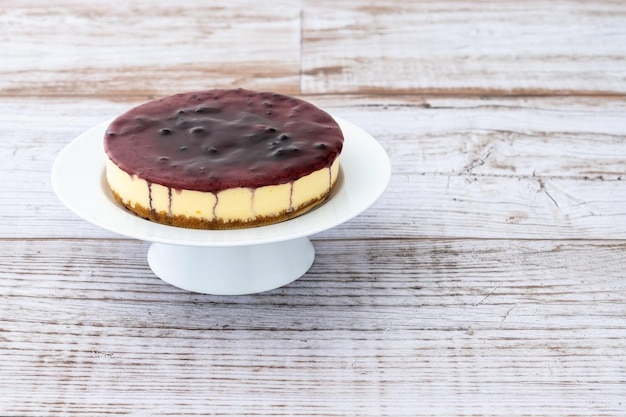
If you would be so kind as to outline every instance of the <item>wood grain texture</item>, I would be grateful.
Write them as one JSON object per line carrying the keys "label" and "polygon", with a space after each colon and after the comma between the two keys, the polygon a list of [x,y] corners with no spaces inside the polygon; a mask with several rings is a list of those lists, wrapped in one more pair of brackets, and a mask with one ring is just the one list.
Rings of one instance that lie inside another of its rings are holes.
{"label": "wood grain texture", "polygon": [[[325,237],[369,237],[373,231],[377,237],[593,238],[623,239],[626,235],[626,131],[626,104],[622,99],[580,98],[575,101],[544,98],[473,99],[392,97],[372,96],[305,96],[329,111],[364,128],[380,141],[391,157],[393,176],[387,192],[372,209],[346,225],[325,233]],[[85,223],[66,209],[54,195],[50,183],[50,170],[57,153],[81,132],[140,101],[119,102],[85,98],[80,114],[75,113],[76,99],[25,99],[4,100],[0,112],[10,116],[12,107],[29,109],[19,118],[4,117],[0,148],[11,159],[0,168],[6,199],[0,201],[3,213],[10,219],[23,219],[0,225],[4,237],[83,237],[113,236]]]}
{"label": "wood grain texture", "polygon": [[159,415],[235,414],[258,415],[506,415],[618,415],[623,410],[626,291],[623,282],[625,244],[596,241],[483,241],[477,240],[315,241],[318,257],[310,273],[290,286],[261,295],[238,297],[218,297],[186,293],[157,280],[146,267],[144,243],[121,240],[64,240],[64,254],[58,254],[59,241],[28,240],[20,242],[0,241],[1,291],[4,302],[0,370],[11,378],[0,380],[2,414],[31,414],[45,407],[53,414],[116,412]]}
{"label": "wood grain texture", "polygon": [[[383,4],[356,0],[256,3],[246,0],[176,3],[154,0],[125,3],[71,0],[18,0],[0,5],[0,402],[0,416],[336,416],[487,416],[622,417],[626,409],[626,91],[626,6],[622,1],[389,1]],[[54,196],[49,177],[55,156],[80,133],[148,99],[181,91],[211,87],[248,87],[298,95],[370,132],[390,154],[393,174],[388,190],[376,204],[352,221],[312,237],[317,255],[311,271],[290,285],[259,295],[221,297],[184,292],[156,278],[147,264],[148,244],[107,232],[75,216]]]}
{"label": "wood grain texture", "polygon": [[163,95],[209,88],[231,88],[243,86],[255,89],[279,89],[293,93],[299,91],[300,43],[299,4],[289,1],[272,2],[272,7],[244,0],[189,1],[184,4],[148,0],[119,3],[101,0],[86,2],[78,0],[64,1],[29,1],[0,8],[0,37],[3,41],[2,57],[5,62],[0,69],[0,95],[116,96],[120,94]]}
{"label": "wood grain texture", "polygon": [[531,1],[466,2],[450,1],[405,2],[395,1],[379,4],[357,0],[312,0],[306,2],[303,13],[302,93],[357,92],[391,92],[493,94],[623,94],[626,90],[626,29],[623,23],[626,16],[626,5],[622,2],[555,1],[551,2]]}

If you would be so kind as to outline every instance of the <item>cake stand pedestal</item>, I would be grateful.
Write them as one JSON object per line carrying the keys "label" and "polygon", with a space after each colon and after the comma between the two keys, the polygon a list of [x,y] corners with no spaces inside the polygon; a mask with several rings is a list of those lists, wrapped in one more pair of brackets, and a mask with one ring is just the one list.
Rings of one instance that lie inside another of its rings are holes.
{"label": "cake stand pedestal", "polygon": [[252,245],[228,247],[185,246],[159,243],[152,243],[147,254],[149,264],[153,272],[161,279],[177,287],[193,292],[220,295],[237,295],[263,292],[287,285],[304,275],[310,268],[313,263],[315,255],[314,247],[307,237],[280,242]]}

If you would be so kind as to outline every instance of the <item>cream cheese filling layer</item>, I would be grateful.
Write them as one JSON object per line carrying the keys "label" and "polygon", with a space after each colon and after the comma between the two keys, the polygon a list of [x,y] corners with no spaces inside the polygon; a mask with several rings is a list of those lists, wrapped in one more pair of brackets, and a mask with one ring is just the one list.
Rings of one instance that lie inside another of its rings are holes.
{"label": "cream cheese filling layer", "polygon": [[173,189],[159,184],[151,183],[135,175],[131,175],[121,169],[110,159],[106,157],[106,178],[110,187],[124,202],[132,207],[138,205],[159,212],[164,212],[171,216],[183,216],[221,222],[242,221],[249,221],[262,217],[271,216],[293,211],[329,192],[337,180],[339,168],[339,159],[335,160],[331,166],[314,172],[289,183],[260,187],[255,189],[243,187],[226,189],[216,193]]}

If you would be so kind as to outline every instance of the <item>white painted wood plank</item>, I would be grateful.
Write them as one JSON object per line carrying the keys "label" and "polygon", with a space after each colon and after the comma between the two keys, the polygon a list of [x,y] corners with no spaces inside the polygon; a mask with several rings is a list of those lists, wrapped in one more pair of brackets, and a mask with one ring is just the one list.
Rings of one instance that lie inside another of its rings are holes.
{"label": "white painted wood plank", "polygon": [[595,2],[565,1],[527,4],[501,1],[497,4],[445,2],[431,3],[415,2],[369,6],[358,0],[335,2],[273,3],[273,7],[237,0],[206,3],[192,2],[183,7],[156,1],[135,2],[131,5],[81,1],[13,3],[0,12],[0,33],[5,40],[0,93],[7,95],[114,95],[128,93],[156,95],[201,88],[240,86],[265,89],[281,89],[291,93],[367,92],[492,93],[516,94],[523,93],[625,93],[626,68],[623,64],[626,35],[622,21],[626,12],[620,2]]}
{"label": "white painted wood plank", "polygon": [[547,2],[533,1],[464,2],[454,1],[421,2],[393,1],[377,4],[354,0],[340,1],[310,0],[303,5],[302,93],[357,92],[411,92],[452,94],[463,92],[473,94],[569,94],[626,93],[626,66],[623,59],[626,54],[626,4],[618,1],[591,2],[564,0]]}
{"label": "white painted wood plank", "polygon": [[513,238],[518,239],[575,238],[622,239],[626,234],[626,194],[624,181],[594,181],[582,182],[577,180],[521,178],[438,176],[417,176],[399,175],[394,177],[385,194],[374,207],[352,221],[325,233],[323,237],[395,237]]}
{"label": "white painted wood plank", "polygon": [[[350,223],[327,233],[323,237],[477,237],[500,238],[625,238],[626,230],[626,106],[623,100],[583,98],[572,104],[567,100],[517,98],[493,100],[471,99],[428,99],[427,107],[411,98],[317,96],[312,99],[335,114],[363,127],[378,139],[387,150],[392,160],[393,176],[387,192],[374,207]],[[116,237],[84,222],[61,205],[50,187],[50,171],[55,157],[65,145],[84,130],[119,113],[139,101],[123,102],[89,99],[78,103],[73,99],[14,99],[0,105],[3,130],[0,134],[0,150],[8,161],[0,166],[0,183],[5,199],[0,200],[0,209],[8,220],[0,226],[0,234],[5,237]],[[20,117],[12,117],[11,108],[28,108]]]}
{"label": "white painted wood plank", "polygon": [[315,241],[318,256],[310,273],[287,287],[260,295],[240,297],[215,297],[182,292],[156,279],[147,269],[142,242],[120,240],[0,241],[1,326],[0,372],[12,378],[0,380],[0,410],[4,414],[91,414],[120,409],[136,414],[167,415],[198,415],[210,409],[224,415],[455,415],[620,415],[623,410],[626,288],[623,283],[625,242],[433,240],[377,241]]}
{"label": "white painted wood plank", "polygon": [[314,101],[337,115],[359,125],[381,141],[391,157],[394,175],[386,193],[374,208],[346,226],[355,234],[355,227],[365,233],[375,231],[376,236],[486,237],[544,238],[557,236],[572,238],[623,238],[626,234],[624,226],[626,201],[626,110],[623,99],[591,98],[499,98],[469,99],[426,97],[385,97],[375,103],[366,96],[346,96],[345,103],[337,103],[336,98],[319,96]]}
{"label": "white painted wood plank", "polygon": [[423,174],[460,175],[469,174],[501,176],[578,177],[613,179],[624,178],[626,174],[626,106],[623,98],[551,97],[532,98],[528,97],[507,98],[497,97],[470,98],[402,95],[398,96],[323,95],[309,97],[313,102],[334,114],[360,126],[384,144],[394,163],[394,171],[409,174]]}
{"label": "white painted wood plank", "polygon": [[274,1],[271,6],[243,0],[187,1],[184,5],[170,2],[145,0],[132,2],[88,1],[73,0],[69,1],[32,1],[7,4],[0,11],[0,34],[3,57],[0,73],[0,95],[111,96],[127,93],[146,95],[160,95],[218,87],[244,87],[260,89],[280,89],[292,92],[299,92],[300,46],[299,4],[289,1]]}
{"label": "white painted wood plank", "polygon": [[[466,309],[486,326],[500,326],[502,319],[513,320],[517,314],[504,315],[515,302],[555,311],[570,304],[592,309],[605,308],[607,314],[626,308],[620,302],[626,286],[622,281],[624,263],[623,252],[626,248],[624,241],[565,241],[422,239],[314,240],[317,255],[314,267],[304,278],[289,286],[262,295],[229,297],[214,297],[194,294],[179,290],[161,281],[152,274],[145,260],[148,244],[129,239],[29,239],[20,241],[2,239],[2,284],[4,297],[32,298],[35,303],[39,297],[62,300],[106,302],[132,303],[142,301],[149,303],[172,303],[180,307],[186,303],[216,302],[215,308],[228,310],[233,305],[254,310],[257,303],[267,304],[280,309],[289,308],[285,301],[304,308],[337,308],[375,306],[392,311],[394,307],[414,309],[419,307],[430,313],[442,305]],[[301,317],[291,316],[292,325],[309,329],[347,328],[356,323],[332,319],[333,311],[320,312],[327,324],[305,321],[306,313]],[[352,318],[360,317],[355,329],[385,329],[389,323],[386,317],[369,317],[367,312],[356,309]],[[237,329],[254,328],[257,318],[253,315],[239,317]],[[521,314],[516,324],[532,328],[541,317]],[[439,325],[453,328],[458,326],[470,316],[460,315]],[[400,318],[396,325],[402,328],[412,328],[413,317]],[[480,307],[500,308],[500,314],[485,317]],[[578,317],[580,327],[594,324],[594,316]],[[286,317],[268,318],[285,323]],[[154,320],[170,320],[165,316],[157,316]],[[113,309],[110,314],[122,313]]]}

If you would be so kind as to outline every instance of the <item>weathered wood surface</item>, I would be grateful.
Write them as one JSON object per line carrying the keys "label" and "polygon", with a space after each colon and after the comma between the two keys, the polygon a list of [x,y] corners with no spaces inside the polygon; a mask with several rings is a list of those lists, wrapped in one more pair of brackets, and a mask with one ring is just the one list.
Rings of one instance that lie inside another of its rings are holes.
{"label": "weathered wood surface", "polygon": [[[356,96],[311,96],[311,100],[336,115],[360,125],[378,139],[386,149],[392,161],[393,177],[387,192],[376,207],[343,227],[328,232],[323,236],[350,237],[408,237],[565,238],[620,239],[626,236],[626,100],[590,97],[571,99],[535,98],[531,100],[514,98],[495,99],[467,98]],[[6,99],[0,106],[4,126],[0,148],[13,158],[0,168],[2,177],[7,179],[4,190],[11,197],[0,201],[6,217],[25,220],[2,224],[3,236],[21,237],[91,237],[109,235],[74,216],[55,198],[50,183],[49,174],[54,157],[72,139],[86,129],[128,108],[130,104],[96,99],[82,101],[83,109],[76,115],[76,99],[19,99]],[[12,108],[26,108],[26,114],[16,119],[10,118]]]}
{"label": "weathered wood surface", "polygon": [[364,92],[404,93],[409,92],[455,94],[626,94],[626,33],[624,26],[626,3],[619,1],[586,2],[576,1],[415,1],[377,3],[360,0],[307,1],[303,16],[302,90],[307,93]]}
{"label": "weathered wood surface", "polygon": [[12,2],[6,2],[0,9],[0,38],[3,42],[0,94],[12,96],[34,95],[71,96],[112,96],[131,93],[143,95],[166,94],[193,89],[246,86],[258,89],[270,88],[292,93],[299,91],[300,45],[299,7],[297,3],[286,0],[273,1],[271,7],[263,3],[244,0],[188,1],[183,4],[161,1],[112,2],[107,0],[87,1],[80,0],[58,1],[38,0],[11,7]]}
{"label": "weathered wood surface", "polygon": [[[278,415],[620,415],[624,409],[625,290],[623,280],[625,243],[600,241],[384,240],[317,241],[318,258],[310,273],[290,286],[266,294],[241,297],[214,297],[187,293],[162,282],[149,272],[145,259],[146,244],[135,240],[3,240],[0,260],[3,289],[3,360],[0,367],[12,379],[3,381],[4,410],[19,414],[39,414],[43,406],[52,414],[124,410],[155,415],[221,414]],[[68,257],[57,254],[61,244]],[[16,258],[30,264],[28,271]]]}
{"label": "weathered wood surface", "polygon": [[0,95],[66,95],[167,94],[184,90],[220,86],[280,89],[289,93],[334,93],[339,92],[525,94],[626,94],[626,33],[623,22],[626,17],[626,5],[620,1],[587,2],[578,0],[540,1],[387,2],[379,4],[357,0],[306,0],[299,3],[286,0],[274,1],[271,6],[250,0],[188,1],[184,5],[146,0],[118,4],[106,0],[90,1],[33,0],[5,3],[0,11],[0,37],[3,41]]}
{"label": "weathered wood surface", "polygon": [[[23,0],[0,5],[0,416],[132,415],[483,416],[624,416],[626,408],[626,8],[621,1],[423,2],[390,1],[379,5],[359,0],[256,3],[245,0],[176,4],[156,0],[131,2]],[[370,209],[349,223],[312,237],[318,257],[306,276],[283,288],[259,295],[222,297],[186,293],[157,279],[145,260],[148,244],[104,231],[76,217],[59,202],[51,189],[50,170],[57,153],[81,132],[149,98],[180,91],[213,87],[242,87],[273,90],[301,96],[372,133],[389,153],[393,172],[387,193]]]}

